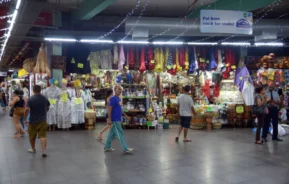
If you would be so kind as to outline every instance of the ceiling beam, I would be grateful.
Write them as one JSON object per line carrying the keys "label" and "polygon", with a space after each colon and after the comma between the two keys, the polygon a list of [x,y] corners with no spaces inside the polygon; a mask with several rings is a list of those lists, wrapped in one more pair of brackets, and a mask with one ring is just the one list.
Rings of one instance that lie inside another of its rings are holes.
{"label": "ceiling beam", "polygon": [[203,7],[199,8],[199,10],[194,13],[191,14],[192,11],[194,11],[193,8],[190,12],[189,11],[187,15],[190,15],[189,18],[196,18],[200,16],[200,10],[203,9],[229,10],[236,11],[250,11],[262,8],[273,3],[273,2],[277,0],[244,0],[240,1],[236,0],[232,1],[233,0],[218,0],[209,7],[207,6],[209,5],[204,5]]}
{"label": "ceiling beam", "polygon": [[78,10],[73,11],[72,16],[74,20],[88,20],[92,18],[99,13],[115,2],[117,0],[84,0],[80,5],[80,9]]}

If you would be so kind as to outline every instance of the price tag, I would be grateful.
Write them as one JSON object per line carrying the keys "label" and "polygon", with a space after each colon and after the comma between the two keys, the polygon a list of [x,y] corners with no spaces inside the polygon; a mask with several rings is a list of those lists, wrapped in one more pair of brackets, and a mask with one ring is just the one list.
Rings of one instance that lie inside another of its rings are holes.
{"label": "price tag", "polygon": [[130,68],[127,66],[125,66],[125,69],[128,70]]}
{"label": "price tag", "polygon": [[236,113],[241,114],[244,112],[244,107],[242,106],[237,106],[236,109]]}
{"label": "price tag", "polygon": [[78,105],[82,103],[82,98],[75,98],[74,101],[74,103]]}
{"label": "price tag", "polygon": [[169,64],[167,67],[168,71],[169,70],[172,68]]}
{"label": "price tag", "polygon": [[156,62],[153,60],[151,60],[150,63],[154,64]]}
{"label": "price tag", "polygon": [[67,94],[63,94],[61,95],[61,99],[63,102],[67,102],[68,100],[68,95]]}
{"label": "price tag", "polygon": [[56,85],[58,85],[59,81],[58,83],[58,80],[55,80],[54,83]]}
{"label": "price tag", "polygon": [[49,99],[49,103],[52,105],[55,105],[57,101],[56,99]]}
{"label": "price tag", "polygon": [[189,66],[189,62],[185,62],[185,65],[188,66]]}
{"label": "price tag", "polygon": [[72,58],[71,63],[74,64],[75,64],[75,60],[76,59]]}
{"label": "price tag", "polygon": [[243,77],[239,77],[240,80],[243,80]]}
{"label": "price tag", "polygon": [[109,86],[109,83],[105,83],[105,86]]}
{"label": "price tag", "polygon": [[151,108],[149,108],[149,113],[152,113],[153,111],[153,109]]}
{"label": "price tag", "polygon": [[176,65],[173,65],[173,69],[176,69]]}
{"label": "price tag", "polygon": [[77,67],[79,68],[83,68],[85,66],[81,63],[78,63]]}
{"label": "price tag", "polygon": [[146,98],[149,98],[149,95],[146,95]]}

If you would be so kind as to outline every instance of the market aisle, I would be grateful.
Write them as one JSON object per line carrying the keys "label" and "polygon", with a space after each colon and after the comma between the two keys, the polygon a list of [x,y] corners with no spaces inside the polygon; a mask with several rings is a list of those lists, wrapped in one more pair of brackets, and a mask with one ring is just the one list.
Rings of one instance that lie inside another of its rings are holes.
{"label": "market aisle", "polygon": [[[189,131],[193,142],[185,144],[181,142],[177,145],[174,141],[176,127],[167,130],[126,130],[125,134],[128,144],[137,149],[133,155],[123,155],[119,144],[116,139],[113,144],[116,151],[112,153],[103,153],[103,144],[95,139],[97,132],[103,125],[98,126],[96,131],[65,131],[49,132],[48,137],[48,159],[42,159],[40,153],[33,155],[26,152],[29,147],[27,134],[24,138],[18,140],[11,138],[14,130],[8,115],[0,117],[0,184],[45,184],[49,183],[60,184],[91,184],[95,183],[100,184],[173,184],[177,183],[184,184],[192,183],[197,184],[220,184],[237,183],[250,184],[255,183],[270,184],[275,183],[282,184],[288,183],[289,159],[288,155],[289,149],[289,137],[284,137],[285,143],[270,143],[262,146],[253,144],[254,137],[249,129],[221,130],[209,132],[203,131]],[[37,150],[41,149],[38,141]]]}

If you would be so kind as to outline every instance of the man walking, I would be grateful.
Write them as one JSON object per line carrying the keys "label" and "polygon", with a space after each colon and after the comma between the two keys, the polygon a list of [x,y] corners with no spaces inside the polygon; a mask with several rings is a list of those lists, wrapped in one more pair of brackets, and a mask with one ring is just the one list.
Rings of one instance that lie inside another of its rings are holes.
{"label": "man walking", "polygon": [[122,92],[122,89],[120,85],[116,85],[114,89],[115,90],[115,94],[112,98],[111,96],[108,107],[108,125],[111,125],[110,131],[108,136],[107,139],[104,150],[107,152],[110,152],[116,150],[112,148],[111,147],[111,143],[114,137],[116,137],[118,138],[125,153],[130,153],[134,150],[132,148],[128,148],[128,147],[124,138],[124,132],[121,125],[122,115],[127,116],[125,117],[129,119],[129,118],[122,110],[122,105],[120,96]]}
{"label": "man walking", "polygon": [[267,136],[269,129],[269,127],[272,120],[273,129],[273,133],[272,140],[275,141],[284,141],[278,138],[278,115],[279,111],[278,108],[280,104],[280,99],[279,94],[275,91],[274,90],[275,86],[273,82],[269,87],[269,89],[266,93],[267,99],[267,105],[269,112],[270,113],[265,116],[265,120],[263,129],[263,133],[262,135],[263,141],[267,142]]}
{"label": "man walking", "polygon": [[42,156],[43,158],[47,157],[46,150],[47,139],[46,138],[46,134],[48,126],[46,120],[47,112],[49,109],[50,104],[47,98],[41,94],[41,88],[38,84],[33,87],[33,91],[34,95],[28,99],[27,105],[25,111],[24,120],[26,120],[29,112],[30,110],[29,124],[29,126],[27,121],[25,121],[26,127],[27,125],[28,127],[28,131],[31,148],[27,151],[31,153],[36,153],[35,144],[35,143],[37,135],[41,142],[42,148]]}
{"label": "man walking", "polygon": [[188,129],[190,128],[191,119],[192,117],[192,112],[196,117],[196,113],[194,107],[193,108],[194,104],[192,97],[189,94],[191,87],[188,85],[187,84],[184,88],[184,94],[180,95],[177,100],[178,102],[178,112],[180,119],[180,125],[178,133],[178,136],[174,139],[177,141],[178,141],[181,133],[184,128],[184,138],[183,142],[191,142],[191,140],[187,138]]}

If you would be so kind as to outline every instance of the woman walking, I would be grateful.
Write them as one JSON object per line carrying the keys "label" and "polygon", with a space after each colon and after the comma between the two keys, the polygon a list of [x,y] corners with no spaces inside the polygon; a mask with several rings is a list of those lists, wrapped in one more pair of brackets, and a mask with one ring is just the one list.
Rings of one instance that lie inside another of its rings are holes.
{"label": "woman walking", "polygon": [[[110,100],[110,99],[113,95],[113,91],[112,89],[108,89],[107,92],[107,96],[105,104],[106,104],[107,109],[108,111],[108,107]],[[111,127],[110,126],[110,125],[107,124],[101,131],[98,135],[98,139],[101,140],[102,140],[102,134]],[[106,119],[108,118],[108,114],[106,114]]]}
{"label": "woman walking", "polygon": [[22,127],[20,121],[20,120],[24,115],[24,109],[25,103],[23,97],[21,96],[21,92],[20,90],[16,90],[13,92],[14,96],[14,97],[10,103],[11,108],[12,110],[12,114],[13,120],[16,130],[16,135],[15,133],[14,138],[18,138],[22,136],[25,132]]}
{"label": "woman walking", "polygon": [[[258,107],[258,108],[266,110],[265,109],[266,99],[265,93],[265,89],[262,87],[257,87],[255,90],[255,103]],[[260,138],[261,130],[262,126],[263,128],[265,114],[265,110],[264,112],[264,113],[260,113],[256,115],[258,123],[257,128],[256,135],[255,144],[263,144],[263,140],[262,142]]]}

